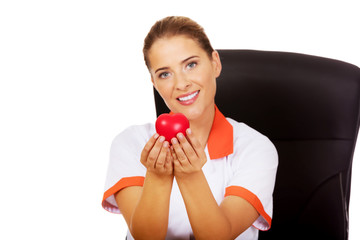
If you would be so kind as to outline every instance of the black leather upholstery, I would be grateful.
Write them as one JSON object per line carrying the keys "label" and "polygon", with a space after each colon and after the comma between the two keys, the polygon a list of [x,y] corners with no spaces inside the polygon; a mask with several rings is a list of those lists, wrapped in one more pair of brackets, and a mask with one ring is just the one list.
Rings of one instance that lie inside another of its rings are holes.
{"label": "black leather upholstery", "polygon": [[[216,104],[225,116],[247,124],[270,138],[277,148],[279,155],[279,164],[274,193],[274,209],[272,227],[268,232],[260,232],[260,239],[348,239],[348,218],[352,159],[360,121],[360,69],[348,63],[320,57],[294,53],[245,50],[219,50],[223,68],[221,75],[217,81]],[[156,111],[158,115],[169,111],[155,90]]]}

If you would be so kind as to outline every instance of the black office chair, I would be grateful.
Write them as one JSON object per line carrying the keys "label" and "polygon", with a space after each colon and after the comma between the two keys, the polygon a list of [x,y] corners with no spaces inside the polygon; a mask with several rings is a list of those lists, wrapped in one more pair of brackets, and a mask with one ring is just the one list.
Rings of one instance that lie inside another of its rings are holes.
{"label": "black office chair", "polygon": [[[348,239],[348,219],[352,161],[360,120],[360,69],[348,63],[320,57],[293,53],[246,50],[219,50],[223,68],[221,75],[217,81],[216,104],[225,116],[247,124],[270,138],[277,148],[279,156],[279,163],[273,199],[274,203],[272,228],[266,232],[260,232],[259,239]],[[159,95],[154,90],[157,115],[169,111]]]}

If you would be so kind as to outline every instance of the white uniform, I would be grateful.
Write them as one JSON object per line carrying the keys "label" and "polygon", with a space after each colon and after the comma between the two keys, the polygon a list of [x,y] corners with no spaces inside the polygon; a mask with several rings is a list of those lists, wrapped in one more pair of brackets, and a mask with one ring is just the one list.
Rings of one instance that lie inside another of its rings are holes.
{"label": "white uniform", "polygon": [[[272,205],[272,196],[275,180],[278,161],[277,151],[268,138],[246,125],[224,117],[217,107],[214,120],[205,151],[207,156],[207,162],[202,168],[215,199],[219,205],[226,196],[233,195],[243,198],[252,204],[260,215],[253,225],[235,239],[249,239],[253,240],[258,238],[258,229],[267,230],[271,227]],[[142,150],[146,143],[155,132],[154,124],[146,124],[138,126],[131,126],[118,135],[114,140],[111,147],[109,166],[102,206],[107,210],[114,213],[120,213],[113,194],[128,186],[143,186],[146,169],[140,162],[140,157]],[[191,227],[180,191],[174,179],[170,200],[169,219],[167,235],[166,239],[189,239],[193,237]],[[129,231],[126,239],[133,239]]]}

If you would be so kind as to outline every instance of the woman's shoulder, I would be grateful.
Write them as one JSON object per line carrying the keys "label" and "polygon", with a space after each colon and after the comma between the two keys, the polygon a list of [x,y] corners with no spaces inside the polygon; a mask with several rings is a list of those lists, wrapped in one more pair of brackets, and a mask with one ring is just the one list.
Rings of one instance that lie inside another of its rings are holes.
{"label": "woman's shoulder", "polygon": [[122,131],[114,137],[113,144],[119,144],[119,143],[123,144],[127,144],[137,142],[141,143],[145,141],[146,143],[152,135],[155,134],[155,128],[154,124],[150,123],[145,123],[147,124],[137,125],[133,125],[129,126]]}
{"label": "woman's shoulder", "polygon": [[153,133],[151,132],[155,131],[155,127],[153,123],[144,123],[146,124],[136,125],[132,125],[125,128],[119,135],[131,132],[144,133]]}
{"label": "woman's shoulder", "polygon": [[270,149],[275,149],[274,145],[270,139],[262,133],[243,122],[238,122],[230,118],[226,118],[233,127],[233,131],[234,147],[242,149],[246,146],[247,147],[255,147],[259,149],[261,148]]}
{"label": "woman's shoulder", "polygon": [[237,121],[230,118],[226,118],[228,121],[233,127],[234,139],[239,138],[237,137],[244,138],[252,139],[255,138],[267,138],[267,137],[255,129],[243,122],[237,122]]}
{"label": "woman's shoulder", "polygon": [[[259,160],[253,162],[263,161],[267,161],[269,163],[277,164],[277,151],[275,146],[271,140],[266,136],[260,132],[246,124],[242,122],[238,122],[232,119],[227,119],[233,127],[234,138],[234,152],[233,156],[246,156],[253,156],[247,159],[251,159],[252,162],[254,156],[260,156],[260,157],[255,158]],[[269,161],[270,158],[273,161]]]}

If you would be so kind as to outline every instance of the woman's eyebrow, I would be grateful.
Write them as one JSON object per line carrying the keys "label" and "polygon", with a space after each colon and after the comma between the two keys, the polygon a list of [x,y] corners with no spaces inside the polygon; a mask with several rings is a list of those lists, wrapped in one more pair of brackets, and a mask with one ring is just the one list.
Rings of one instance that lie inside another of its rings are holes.
{"label": "woman's eyebrow", "polygon": [[[200,56],[195,55],[193,56],[191,56],[185,59],[181,62],[182,64],[193,58],[196,58]],[[155,72],[156,73],[159,71],[169,69],[169,67],[160,67],[162,68],[158,68]]]}
{"label": "woman's eyebrow", "polygon": [[183,60],[182,63],[184,63],[189,60],[193,58],[197,58],[199,56],[194,55],[194,56],[189,57]]}
{"label": "woman's eyebrow", "polygon": [[169,67],[161,67],[163,68],[159,68],[155,71],[155,75],[158,71],[169,69]]}

